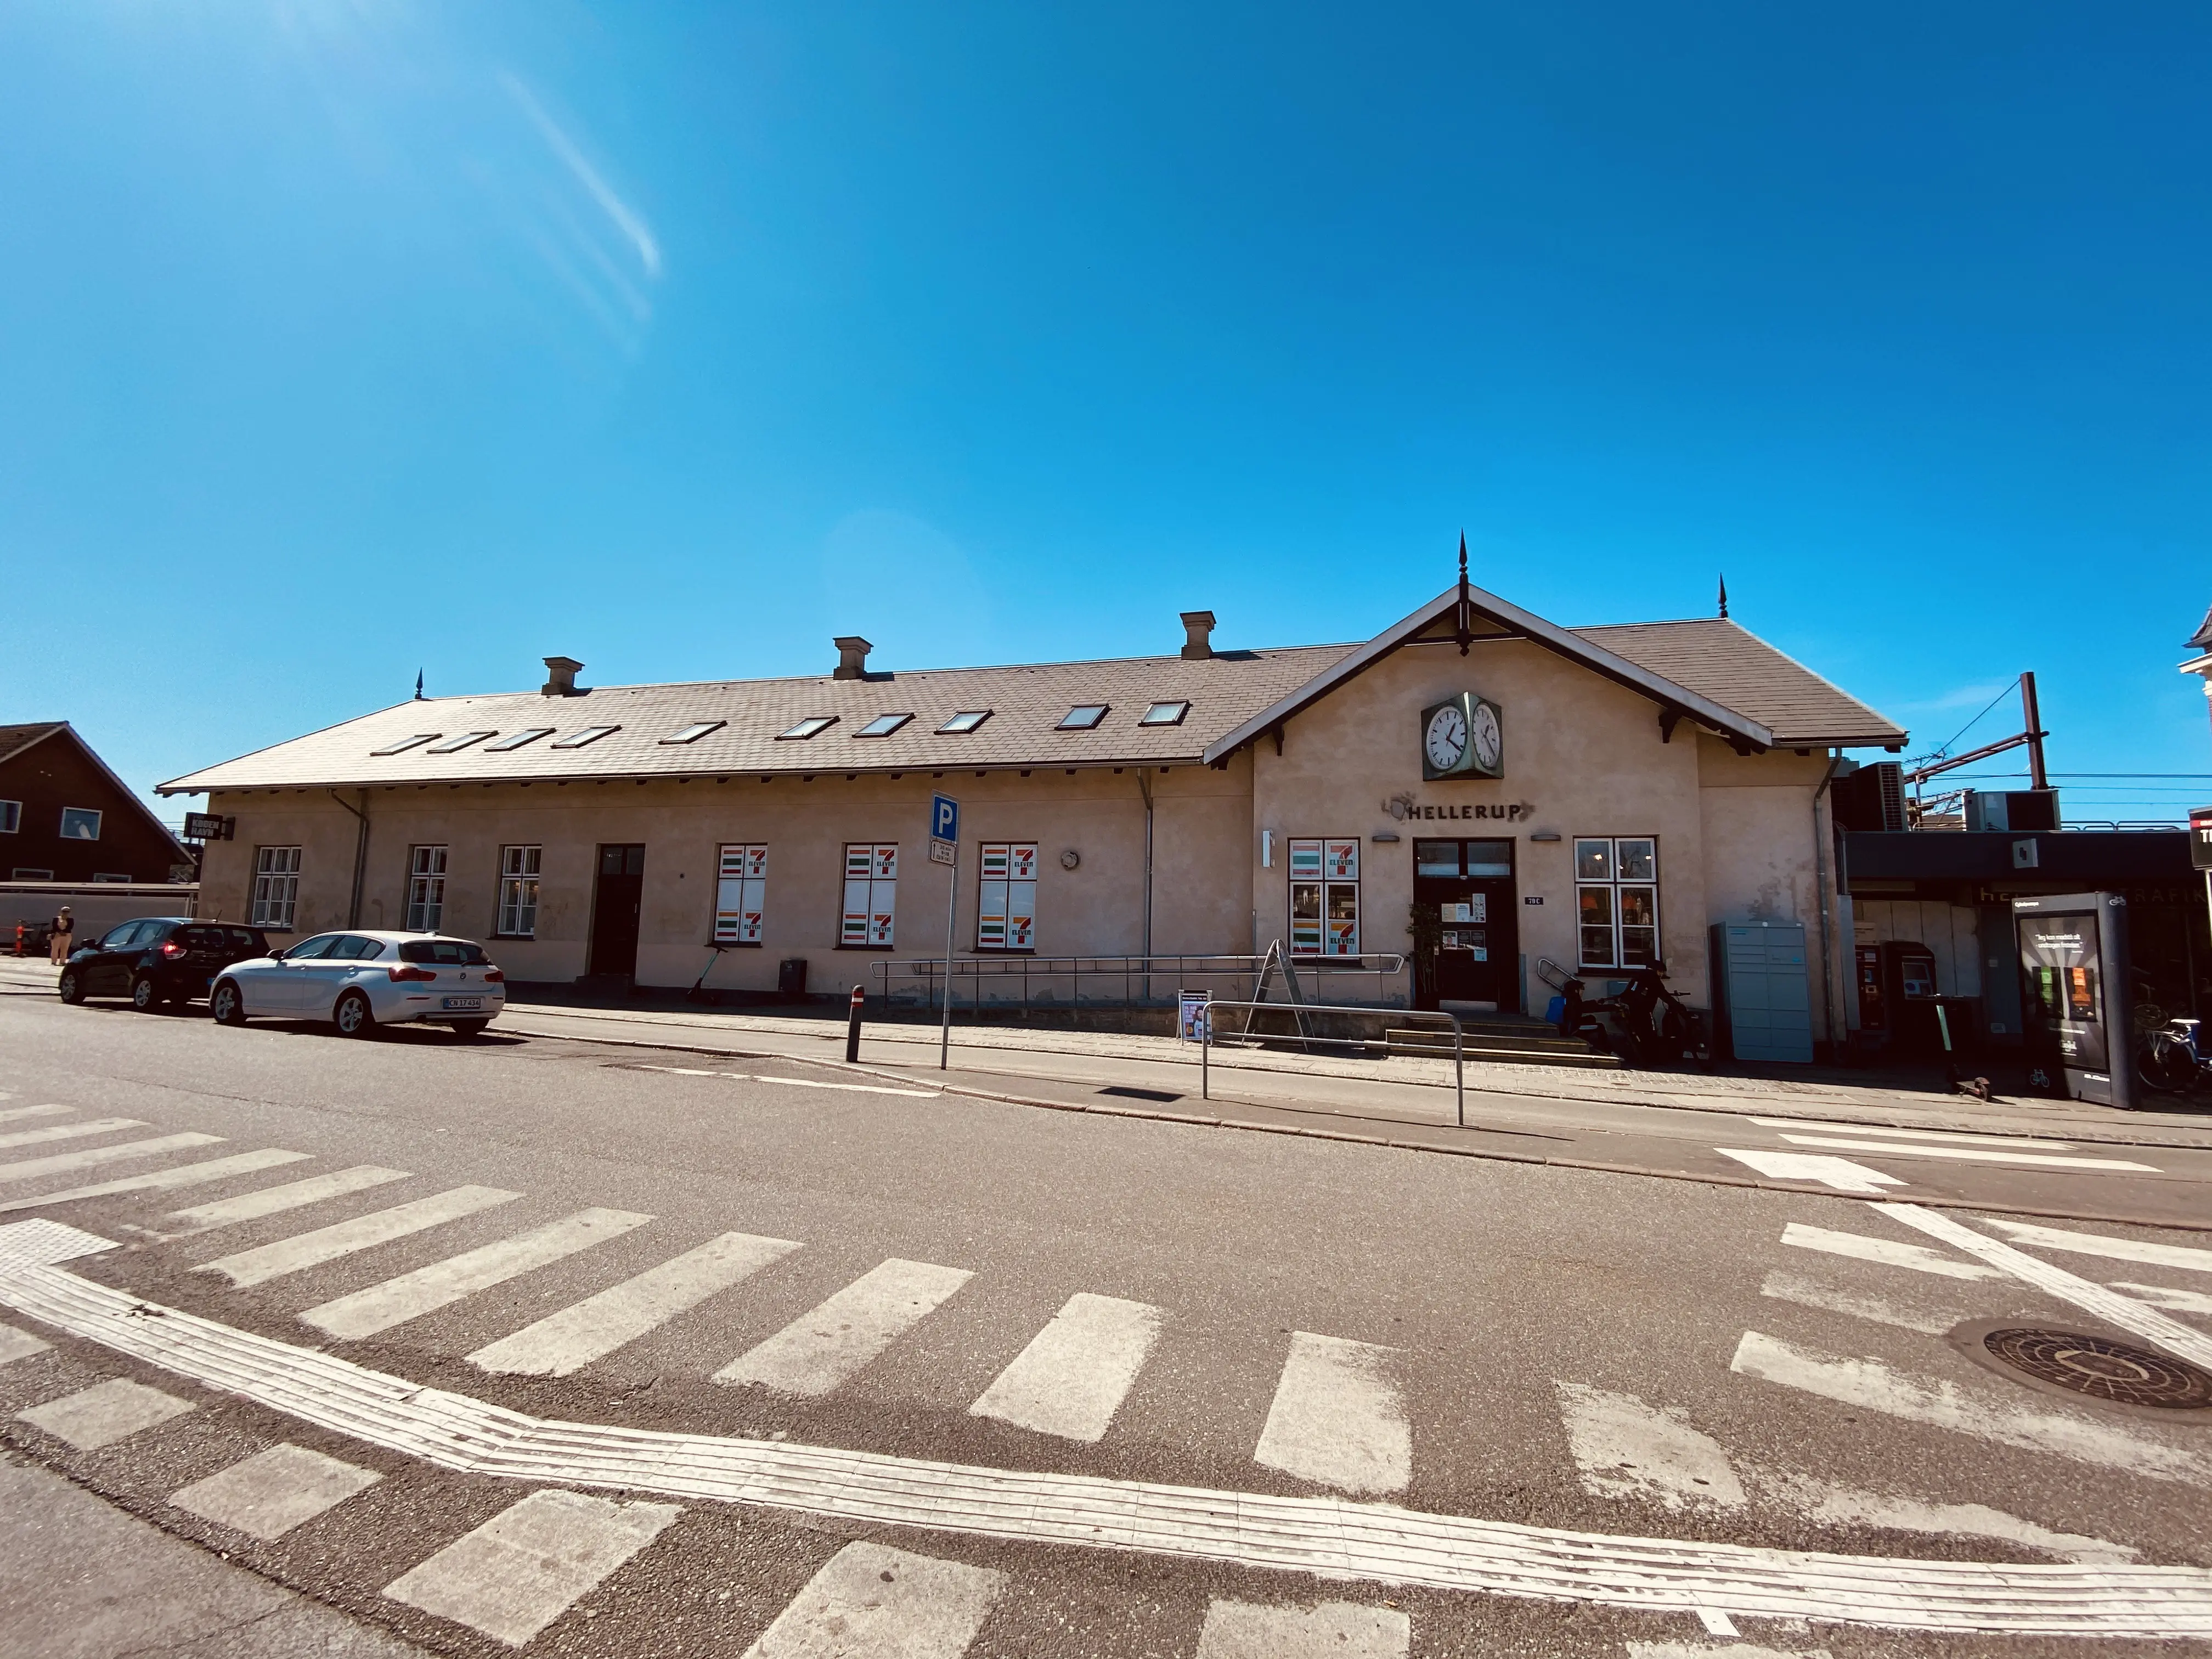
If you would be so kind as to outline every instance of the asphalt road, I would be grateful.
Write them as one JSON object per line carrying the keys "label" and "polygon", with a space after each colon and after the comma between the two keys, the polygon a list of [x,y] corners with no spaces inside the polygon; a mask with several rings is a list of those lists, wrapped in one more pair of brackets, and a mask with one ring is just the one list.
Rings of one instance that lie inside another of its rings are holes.
{"label": "asphalt road", "polygon": [[[2039,1588],[2054,1628],[2093,1617],[2212,1631],[2212,1577],[2148,1577],[2114,1614],[2127,1563],[2212,1569],[2212,1409],[2114,1404],[2034,1380],[1990,1354],[1990,1329],[2057,1329],[2175,1356],[2212,1328],[2212,1235],[2114,1224],[2049,1223],[1919,1207],[1902,1215],[1839,1194],[1752,1188],[1022,1107],[780,1058],[732,1062],[575,1041],[410,1032],[352,1043],[312,1027],[228,1028],[0,992],[0,1223],[61,1222],[115,1249],[33,1228],[1,1236],[0,1408],[7,1442],[147,1520],[440,1653],[770,1654],[1667,1654],[1740,1649],[1791,1654],[2149,1652],[2148,1637],[1933,1632],[1917,1563],[2081,1563]],[[210,1179],[73,1198],[53,1195],[265,1152],[302,1156]],[[1712,1554],[1711,1544],[1882,1559],[1875,1568]],[[97,1160],[102,1149],[191,1133],[222,1138]],[[354,1170],[283,1209],[250,1197]],[[2196,1214],[2212,1218],[2192,1170],[2160,1172]],[[69,1651],[36,1628],[0,1630],[14,1651]],[[1960,1566],[1957,1583],[2002,1602],[2004,1576]],[[1981,1255],[1941,1232],[1947,1215],[1987,1244]],[[2097,1182],[2112,1173],[2055,1169],[2035,1180]],[[752,1460],[726,1492],[707,1471]]]}

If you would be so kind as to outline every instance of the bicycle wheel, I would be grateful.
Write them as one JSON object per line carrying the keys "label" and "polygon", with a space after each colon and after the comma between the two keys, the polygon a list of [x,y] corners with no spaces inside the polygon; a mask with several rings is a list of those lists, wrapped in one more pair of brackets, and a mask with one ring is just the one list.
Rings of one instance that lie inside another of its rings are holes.
{"label": "bicycle wheel", "polygon": [[2162,1094],[2179,1094],[2186,1091],[2195,1081],[2197,1069],[2195,1054],[2187,1044],[2170,1032],[2153,1031],[2138,1048],[2136,1060],[2138,1078],[2148,1090]]}

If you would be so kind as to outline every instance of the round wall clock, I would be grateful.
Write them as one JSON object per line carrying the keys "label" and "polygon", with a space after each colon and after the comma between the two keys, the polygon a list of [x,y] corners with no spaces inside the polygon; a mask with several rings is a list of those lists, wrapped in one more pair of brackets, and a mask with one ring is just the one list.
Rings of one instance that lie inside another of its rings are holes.
{"label": "round wall clock", "polygon": [[1502,757],[1502,734],[1496,710],[1489,702],[1477,700],[1472,708],[1471,738],[1476,766],[1482,771],[1494,775],[1500,771]]}
{"label": "round wall clock", "polygon": [[1470,738],[1469,724],[1461,706],[1450,702],[1435,709],[1428,720],[1424,738],[1425,756],[1433,771],[1440,774],[1457,771],[1463,767]]}

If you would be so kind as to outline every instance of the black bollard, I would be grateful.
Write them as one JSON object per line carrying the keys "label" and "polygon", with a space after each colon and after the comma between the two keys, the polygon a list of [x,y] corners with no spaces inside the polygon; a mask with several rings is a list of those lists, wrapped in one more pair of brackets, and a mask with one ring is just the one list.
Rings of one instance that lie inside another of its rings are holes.
{"label": "black bollard", "polygon": [[856,984],[852,990],[846,1043],[845,1060],[848,1064],[857,1063],[861,1026],[861,1018],[864,1001],[864,988]]}

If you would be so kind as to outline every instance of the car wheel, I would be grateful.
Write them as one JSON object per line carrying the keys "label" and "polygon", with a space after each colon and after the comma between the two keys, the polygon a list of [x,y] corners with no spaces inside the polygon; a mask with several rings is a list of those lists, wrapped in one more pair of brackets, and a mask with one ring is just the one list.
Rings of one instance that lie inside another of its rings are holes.
{"label": "car wheel", "polygon": [[150,976],[141,975],[134,980],[131,991],[131,1002],[137,1011],[142,1012],[155,1012],[166,1001],[158,985]]}
{"label": "car wheel", "polygon": [[225,980],[217,983],[210,997],[210,1012],[216,1022],[224,1025],[242,1026],[247,1022],[240,991],[235,982]]}
{"label": "car wheel", "polygon": [[472,1039],[482,1035],[490,1023],[488,1019],[477,1018],[451,1021],[451,1028],[458,1036],[466,1039]]}
{"label": "car wheel", "polygon": [[69,1005],[81,1004],[84,1000],[85,994],[82,977],[76,969],[65,969],[60,976],[58,984],[58,990],[61,1000]]}
{"label": "car wheel", "polygon": [[333,1011],[333,1022],[339,1034],[350,1037],[361,1037],[373,1035],[375,1030],[375,1020],[367,997],[358,991],[349,991],[340,997]]}

